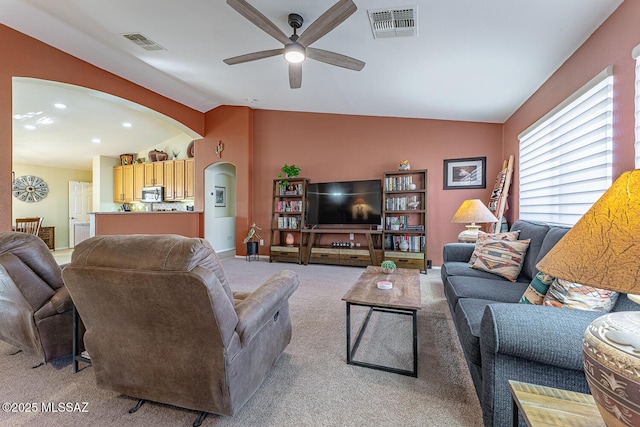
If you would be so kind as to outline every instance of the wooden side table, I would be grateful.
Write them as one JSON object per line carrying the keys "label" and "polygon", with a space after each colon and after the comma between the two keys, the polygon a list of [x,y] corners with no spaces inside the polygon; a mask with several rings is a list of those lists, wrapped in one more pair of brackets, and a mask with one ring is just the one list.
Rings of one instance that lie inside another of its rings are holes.
{"label": "wooden side table", "polygon": [[548,387],[509,380],[509,387],[513,398],[512,417],[512,427],[518,427],[518,409],[522,415],[528,427],[548,427],[555,426],[578,427],[606,427],[591,395]]}
{"label": "wooden side table", "polygon": [[85,356],[83,338],[85,328],[74,304],[72,310],[73,321],[72,323],[73,331],[72,329],[73,337],[72,343],[73,359],[73,373],[77,373],[79,370],[79,362],[83,362],[87,364],[91,364],[91,359]]}

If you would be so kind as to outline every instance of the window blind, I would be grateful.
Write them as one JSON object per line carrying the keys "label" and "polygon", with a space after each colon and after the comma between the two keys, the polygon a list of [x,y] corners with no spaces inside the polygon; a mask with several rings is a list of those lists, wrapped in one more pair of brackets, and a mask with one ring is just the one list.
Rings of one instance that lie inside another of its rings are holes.
{"label": "window blind", "polygon": [[640,168],[640,45],[634,48],[632,52],[632,57],[636,60],[635,77],[635,167],[636,169]]}
{"label": "window blind", "polygon": [[612,177],[613,67],[609,67],[519,135],[520,144],[519,163],[520,177],[519,188],[520,218],[572,226],[611,185]]}

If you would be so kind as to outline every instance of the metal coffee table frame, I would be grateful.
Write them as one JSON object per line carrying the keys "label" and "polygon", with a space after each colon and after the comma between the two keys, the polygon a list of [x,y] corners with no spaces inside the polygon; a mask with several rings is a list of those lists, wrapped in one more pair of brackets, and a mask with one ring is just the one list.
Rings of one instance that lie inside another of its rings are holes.
{"label": "metal coffee table frame", "polygon": [[[418,345],[417,322],[417,310],[387,308],[374,305],[346,302],[346,335],[347,363],[353,365],[409,376],[417,378],[418,366]],[[413,370],[400,369],[394,367],[358,361],[354,360],[357,351],[372,314],[374,311],[381,312],[408,315],[412,316],[413,332]],[[357,334],[353,347],[351,347],[351,305],[369,307],[367,315]]]}

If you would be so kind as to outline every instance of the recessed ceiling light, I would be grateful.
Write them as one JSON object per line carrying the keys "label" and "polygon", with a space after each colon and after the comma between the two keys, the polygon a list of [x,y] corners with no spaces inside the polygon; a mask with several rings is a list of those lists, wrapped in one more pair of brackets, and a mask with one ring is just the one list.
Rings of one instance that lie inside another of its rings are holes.
{"label": "recessed ceiling light", "polygon": [[24,128],[30,130],[35,130],[36,128],[36,126],[32,125],[25,125]]}
{"label": "recessed ceiling light", "polygon": [[101,143],[101,139],[99,138],[93,138],[91,141],[94,143]]}
{"label": "recessed ceiling light", "polygon": [[54,104],[55,107],[61,109],[65,109],[68,107],[64,104],[60,103],[58,103]]}
{"label": "recessed ceiling light", "polygon": [[132,124],[128,122],[124,122],[123,121],[122,126],[128,128],[132,127]]}
{"label": "recessed ceiling light", "polygon": [[26,120],[42,114],[41,110],[40,112],[28,112],[25,114],[17,114],[13,115],[13,118],[17,120]]}
{"label": "recessed ceiling light", "polygon": [[52,119],[48,117],[42,117],[36,120],[36,122],[37,124],[44,125],[52,124],[54,122],[53,119]]}

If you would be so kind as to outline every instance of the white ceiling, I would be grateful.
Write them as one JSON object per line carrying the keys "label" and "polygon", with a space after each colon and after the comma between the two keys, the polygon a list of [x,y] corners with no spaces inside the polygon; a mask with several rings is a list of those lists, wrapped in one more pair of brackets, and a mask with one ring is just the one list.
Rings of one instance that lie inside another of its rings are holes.
{"label": "white ceiling", "polygon": [[[232,66],[223,63],[223,59],[256,51],[281,48],[281,44],[249,22],[221,0],[108,0],[0,0],[0,22],[80,58],[202,112],[220,105],[249,105],[253,108],[346,114],[473,121],[502,123],[567,59],[620,4],[623,0],[413,0],[354,0],[359,9],[342,24],[313,44],[315,48],[333,51],[367,62],[364,70],[357,72],[310,60],[303,64],[302,89],[289,89],[286,62],[279,56]],[[418,37],[373,39],[367,9],[396,8],[415,4],[418,12]],[[306,20],[301,32],[338,0],[247,0],[288,35],[293,33],[287,23],[287,14],[298,13]],[[146,51],[120,35],[138,31],[167,49],[162,51]],[[41,96],[39,102],[54,102]]]}

